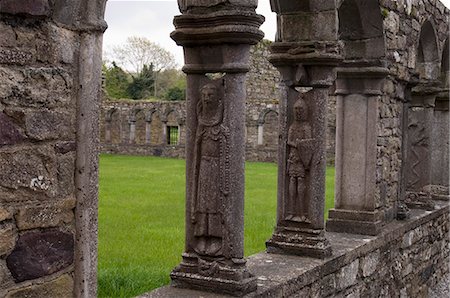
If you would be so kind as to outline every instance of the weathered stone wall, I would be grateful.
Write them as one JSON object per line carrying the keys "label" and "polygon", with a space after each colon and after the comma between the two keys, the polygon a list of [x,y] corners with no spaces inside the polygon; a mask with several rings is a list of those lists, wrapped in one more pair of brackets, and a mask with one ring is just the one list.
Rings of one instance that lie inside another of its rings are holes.
{"label": "weathered stone wall", "polygon": [[[380,205],[386,204],[387,207],[393,209],[399,196],[402,196],[402,176],[402,166],[405,162],[406,157],[405,152],[407,150],[404,135],[407,129],[408,106],[411,99],[411,89],[416,84],[437,79],[440,73],[440,60],[445,42],[449,35],[448,22],[449,10],[439,1],[419,0],[392,1],[386,0],[380,1],[381,11],[383,16],[386,53],[386,65],[390,72],[384,84],[382,97],[379,105],[377,127],[377,191],[376,196]],[[430,22],[433,28],[432,32],[423,31],[426,22]],[[427,41],[421,37],[421,33],[427,35]],[[386,216],[392,217],[391,213]]]}
{"label": "weathered stone wall", "polygon": [[[91,6],[87,11],[80,10],[81,4],[74,0],[71,8],[47,0],[25,1],[1,0],[0,5],[0,297],[51,297],[96,296],[96,255],[80,253],[84,248],[86,252],[96,252],[96,155],[94,150],[98,127],[94,124],[97,117],[101,53],[89,50],[101,48],[101,35],[106,26],[102,20],[102,12]],[[89,148],[81,162],[78,156],[85,148]],[[87,221],[91,225],[88,232],[82,229]],[[97,1],[97,8],[103,6],[102,1]],[[85,60],[85,52],[89,51],[89,59]],[[79,91],[78,86],[82,86],[83,92]],[[81,29],[80,21],[85,24]],[[83,77],[87,73],[92,77]],[[83,267],[88,262],[89,268]],[[89,177],[86,184],[86,173]]]}
{"label": "weathered stone wall", "polygon": [[[412,297],[427,297],[430,290],[450,272],[449,206],[441,203],[436,211],[430,212],[414,210],[411,218],[407,221],[388,224],[379,236],[365,236],[352,234],[326,233],[326,237],[330,240],[334,255],[324,260],[292,256],[262,253],[250,256],[248,260],[248,268],[258,279],[258,290],[247,297]],[[198,297],[200,292],[176,289],[171,287],[163,287],[141,297],[174,297],[183,295],[183,297]],[[200,293],[204,298],[217,297],[216,294]]]}

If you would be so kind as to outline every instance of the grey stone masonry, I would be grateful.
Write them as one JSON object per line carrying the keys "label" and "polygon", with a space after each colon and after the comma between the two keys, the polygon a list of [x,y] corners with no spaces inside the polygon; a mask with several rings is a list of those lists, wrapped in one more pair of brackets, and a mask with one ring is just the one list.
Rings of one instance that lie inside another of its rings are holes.
{"label": "grey stone masonry", "polygon": [[243,251],[244,217],[245,101],[246,96],[245,83],[245,75],[249,68],[249,46],[262,40],[263,34],[258,28],[265,19],[255,13],[256,1],[216,1],[221,10],[215,9],[213,3],[204,1],[180,0],[179,5],[183,14],[174,18],[175,30],[171,36],[176,42],[184,47],[185,63],[183,70],[187,75],[186,158],[186,237],[185,250],[181,264],[171,272],[172,286],[197,289],[241,296],[256,290],[256,279],[247,269]]}
{"label": "grey stone masonry", "polygon": [[[277,224],[271,238],[266,243],[267,251],[271,253],[287,253],[322,258],[331,255],[331,247],[324,235],[324,220],[325,190],[327,102],[331,87],[335,79],[335,67],[342,59],[336,31],[332,25],[337,23],[337,11],[334,4],[322,1],[313,7],[305,7],[301,2],[291,3],[284,1],[271,1],[272,10],[276,12],[279,20],[277,39],[271,47],[270,61],[281,73],[282,89],[280,101],[280,134],[278,168],[278,193]],[[317,30],[316,21],[326,25]]]}

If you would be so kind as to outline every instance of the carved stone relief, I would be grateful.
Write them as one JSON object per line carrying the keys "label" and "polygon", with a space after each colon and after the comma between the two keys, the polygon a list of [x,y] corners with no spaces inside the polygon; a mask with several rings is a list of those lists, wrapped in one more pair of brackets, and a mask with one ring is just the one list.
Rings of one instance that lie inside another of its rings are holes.
{"label": "carved stone relief", "polygon": [[224,225],[225,199],[229,191],[229,166],[227,162],[229,155],[229,129],[223,125],[224,113],[224,109],[221,95],[221,91],[214,83],[208,83],[200,89],[201,98],[197,106],[197,113],[198,123],[195,144],[195,163],[194,186],[193,188],[195,192],[192,209],[191,218],[194,228],[195,243],[194,244],[194,251],[201,256],[208,256],[213,257],[226,255],[226,251],[223,246],[223,242],[227,229]]}
{"label": "carved stone relief", "polygon": [[310,223],[309,215],[310,187],[308,186],[311,177],[310,172],[310,167],[314,154],[315,140],[312,136],[312,129],[309,120],[309,114],[307,104],[303,97],[303,94],[300,94],[299,98],[294,105],[294,122],[290,125],[288,133],[288,159],[287,174],[289,178],[289,193],[287,197],[287,202],[284,217],[285,220],[289,221]]}

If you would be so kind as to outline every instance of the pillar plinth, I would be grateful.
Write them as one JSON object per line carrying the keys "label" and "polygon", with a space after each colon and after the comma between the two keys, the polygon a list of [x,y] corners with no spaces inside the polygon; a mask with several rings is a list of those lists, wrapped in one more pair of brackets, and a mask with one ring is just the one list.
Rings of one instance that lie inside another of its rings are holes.
{"label": "pillar plinth", "polygon": [[224,11],[215,9],[212,4],[200,1],[178,1],[184,14],[175,18],[174,23],[176,28],[171,37],[180,45],[184,46],[185,62],[183,70],[187,75],[186,160],[186,239],[182,262],[171,272],[172,286],[182,287],[240,296],[256,290],[256,279],[247,269],[243,251],[244,229],[244,171],[245,149],[245,75],[249,68],[248,62],[250,45],[255,44],[264,36],[258,28],[265,19],[254,12],[256,5],[244,6],[224,4]]}
{"label": "pillar plinth", "polygon": [[388,70],[381,67],[356,67],[338,68],[338,77],[336,81],[336,89],[335,93],[337,97],[336,120],[336,169],[335,192],[335,208],[329,211],[329,217],[326,225],[327,231],[373,235],[377,235],[381,230],[384,220],[384,206],[377,204],[376,195],[377,128],[378,110],[378,103],[382,94],[382,85]]}

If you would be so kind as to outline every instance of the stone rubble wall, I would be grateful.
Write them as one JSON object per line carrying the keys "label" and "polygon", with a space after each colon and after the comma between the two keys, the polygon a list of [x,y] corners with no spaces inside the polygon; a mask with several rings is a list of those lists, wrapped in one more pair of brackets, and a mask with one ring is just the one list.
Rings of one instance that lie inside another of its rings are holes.
{"label": "stone rubble wall", "polygon": [[76,222],[74,209],[76,205],[76,194],[74,177],[77,145],[77,114],[78,54],[80,43],[80,32],[59,22],[60,9],[47,0],[25,1],[2,1],[0,3],[0,297],[73,297],[74,285],[76,238]]}

